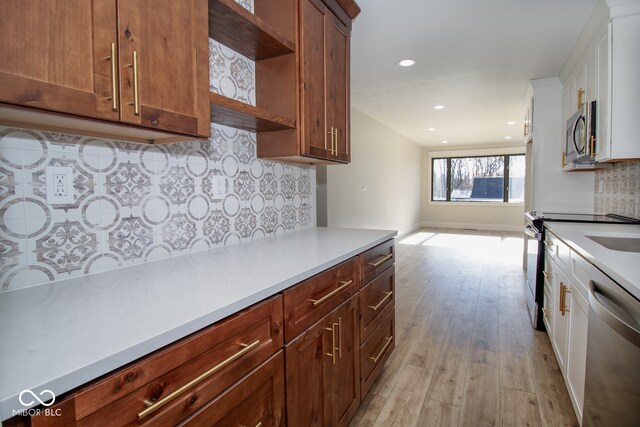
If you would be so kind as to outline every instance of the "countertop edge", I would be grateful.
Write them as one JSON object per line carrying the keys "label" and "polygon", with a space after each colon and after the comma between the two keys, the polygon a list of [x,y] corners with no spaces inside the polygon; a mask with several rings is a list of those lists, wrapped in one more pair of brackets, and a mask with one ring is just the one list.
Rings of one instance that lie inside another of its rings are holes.
{"label": "countertop edge", "polygon": [[[325,270],[374,247],[381,243],[397,237],[397,231],[381,230],[374,231],[388,231],[385,235],[305,271],[257,292],[189,322],[179,325],[168,331],[152,337],[126,349],[107,356],[101,359],[43,383],[34,385],[26,388],[37,393],[47,389],[59,396],[118,369],[219,321],[265,299],[275,295],[290,287],[299,283]],[[5,421],[17,415],[13,412],[32,408],[38,405],[26,406],[16,409],[15,404],[18,400],[19,394],[0,397],[0,420]]]}
{"label": "countertop edge", "polygon": [[[563,232],[561,222],[555,223],[555,228],[553,222],[549,221],[547,227],[561,240],[601,272],[620,285],[626,291],[638,299],[640,299],[640,291],[638,291],[636,286],[612,268],[604,261],[594,256],[587,250],[577,243]],[[559,226],[561,230],[557,230]]]}

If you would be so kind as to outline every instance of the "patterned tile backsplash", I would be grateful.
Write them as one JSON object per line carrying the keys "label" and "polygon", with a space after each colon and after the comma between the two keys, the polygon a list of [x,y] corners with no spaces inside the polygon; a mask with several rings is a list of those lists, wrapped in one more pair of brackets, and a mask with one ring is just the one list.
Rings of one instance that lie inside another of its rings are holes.
{"label": "patterned tile backsplash", "polygon": [[613,213],[630,217],[640,219],[640,161],[625,162],[617,163],[610,169],[597,171],[595,175],[594,201],[595,211],[601,213]]}
{"label": "patterned tile backsplash", "polygon": [[[255,134],[212,124],[212,137],[207,141],[159,145],[142,145],[119,141],[0,126],[0,291],[4,291],[107,270],[315,226],[315,168],[257,160]],[[211,90],[248,103],[255,103],[255,70],[253,62],[210,40]],[[46,166],[65,166],[74,169],[74,202],[70,204],[48,204],[46,197]],[[225,196],[218,199],[214,194],[216,177],[224,180]]]}

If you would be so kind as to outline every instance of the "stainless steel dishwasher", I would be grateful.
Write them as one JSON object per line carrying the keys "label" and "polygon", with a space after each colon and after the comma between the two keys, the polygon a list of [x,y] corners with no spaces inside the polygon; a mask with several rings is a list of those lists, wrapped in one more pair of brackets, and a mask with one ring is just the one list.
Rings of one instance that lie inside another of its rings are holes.
{"label": "stainless steel dishwasher", "polygon": [[589,313],[583,427],[599,426],[608,427],[640,426],[640,302],[607,276],[596,270],[592,274],[592,279],[589,286]]}

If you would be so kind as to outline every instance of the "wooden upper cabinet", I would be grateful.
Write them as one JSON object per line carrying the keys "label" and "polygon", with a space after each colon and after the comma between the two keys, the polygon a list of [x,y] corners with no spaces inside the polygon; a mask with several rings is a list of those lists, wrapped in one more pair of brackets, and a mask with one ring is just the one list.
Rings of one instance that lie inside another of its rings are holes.
{"label": "wooden upper cabinet", "polygon": [[330,152],[330,146],[332,142],[332,136],[326,122],[326,93],[325,34],[326,26],[325,21],[330,13],[320,0],[301,0],[300,9],[301,78],[302,82],[301,87],[302,124],[303,154],[313,157],[327,158]]}
{"label": "wooden upper cabinet", "polygon": [[0,102],[102,119],[119,120],[118,104],[113,105],[112,65],[112,46],[117,47],[116,20],[116,0],[48,0],[44,2],[36,0],[4,0],[0,10]]}
{"label": "wooden upper cabinet", "polygon": [[334,129],[334,149],[331,156],[342,162],[350,162],[350,113],[350,81],[349,74],[350,32],[344,24],[332,14],[325,22],[326,26],[326,70],[327,75],[326,82],[326,124]]}
{"label": "wooden upper cabinet", "polygon": [[303,155],[331,161],[349,162],[349,55],[350,31],[321,0],[301,0],[300,20],[301,62],[301,87]]}
{"label": "wooden upper cabinet", "polygon": [[[258,135],[257,144],[258,157],[300,163],[330,164],[337,163],[348,163],[350,158],[350,36],[352,21],[361,10],[353,0],[298,0],[297,5],[298,38],[296,55],[298,63],[298,92],[297,129],[263,133]],[[262,78],[258,67],[256,72],[258,84]]]}
{"label": "wooden upper cabinet", "polygon": [[[3,119],[13,124],[127,139],[135,141],[177,141],[210,135],[210,120],[208,66],[208,0],[171,1],[167,0],[49,0],[45,2],[33,0],[5,0],[0,9],[0,98]],[[42,114],[42,110],[61,114],[57,115]],[[18,110],[7,106],[27,107]],[[94,119],[90,123],[79,118]]]}
{"label": "wooden upper cabinet", "polygon": [[118,0],[118,32],[120,67],[120,83],[122,102],[122,118],[124,122],[139,124],[153,128],[193,135],[207,135],[210,127],[208,77],[208,4],[206,0],[187,0],[178,2],[169,0]]}

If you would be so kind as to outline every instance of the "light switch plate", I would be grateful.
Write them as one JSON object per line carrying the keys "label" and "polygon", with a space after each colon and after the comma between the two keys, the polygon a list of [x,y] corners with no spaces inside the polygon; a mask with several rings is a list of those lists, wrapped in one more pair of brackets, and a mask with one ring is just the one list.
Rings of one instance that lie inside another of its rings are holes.
{"label": "light switch plate", "polygon": [[47,189],[46,194],[48,204],[71,204],[74,202],[73,183],[73,168],[69,167],[49,166],[46,169],[46,185]]}
{"label": "light switch plate", "polygon": [[213,199],[223,199],[226,195],[226,178],[221,175],[214,175],[212,185],[213,183]]}

